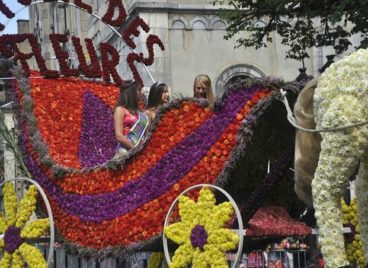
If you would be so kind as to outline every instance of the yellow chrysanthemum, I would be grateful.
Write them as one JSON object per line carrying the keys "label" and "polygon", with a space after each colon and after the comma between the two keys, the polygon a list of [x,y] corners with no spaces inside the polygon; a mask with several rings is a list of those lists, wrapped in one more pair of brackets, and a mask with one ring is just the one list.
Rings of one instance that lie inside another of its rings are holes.
{"label": "yellow chrysanthemum", "polygon": [[341,200],[343,224],[349,224],[352,229],[354,235],[346,244],[346,252],[348,261],[352,264],[358,264],[359,267],[365,267],[365,261],[363,253],[362,242],[361,242],[359,226],[358,221],[358,215],[357,200],[355,197],[348,206],[342,198]]}
{"label": "yellow chrysanthemum", "polygon": [[0,268],[15,267],[25,267],[25,263],[31,268],[35,268],[46,267],[47,265],[42,253],[37,248],[26,243],[25,240],[37,238],[44,234],[49,227],[49,219],[37,219],[27,224],[32,214],[36,208],[37,196],[38,192],[34,185],[30,186],[28,191],[21,201],[19,203],[19,207],[14,187],[12,183],[5,183],[3,188],[4,198],[5,218],[0,212],[0,233],[3,234],[3,239],[0,239],[0,248],[3,256],[0,261]]}
{"label": "yellow chrysanthemum", "polygon": [[212,191],[206,187],[201,189],[197,203],[185,195],[179,197],[179,213],[181,221],[170,225],[164,229],[166,236],[173,241],[181,246],[176,250],[170,267],[174,268],[179,267],[185,267],[191,264],[196,268],[205,268],[209,266],[214,267],[228,267],[225,252],[236,248],[239,241],[239,236],[233,231],[224,227],[225,223],[229,221],[234,211],[230,202],[225,202],[215,206],[216,200]]}

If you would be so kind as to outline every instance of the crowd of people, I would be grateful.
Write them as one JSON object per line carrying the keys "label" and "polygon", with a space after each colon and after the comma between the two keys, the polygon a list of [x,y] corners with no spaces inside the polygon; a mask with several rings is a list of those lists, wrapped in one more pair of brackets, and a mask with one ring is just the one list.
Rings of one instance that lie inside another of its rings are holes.
{"label": "crowd of people", "polygon": [[[142,85],[135,81],[126,81],[120,85],[120,93],[114,109],[114,121],[115,133],[118,145],[117,148],[116,156],[120,157],[128,154],[130,150],[139,144],[144,140],[146,130],[155,117],[159,107],[169,102],[170,98],[168,85],[162,82],[155,82],[150,88],[147,102],[143,107],[139,106],[143,96],[142,91]],[[193,85],[193,98],[205,98],[209,103],[209,105],[213,105],[214,97],[211,82],[211,80],[208,75],[202,74],[195,77]]]}

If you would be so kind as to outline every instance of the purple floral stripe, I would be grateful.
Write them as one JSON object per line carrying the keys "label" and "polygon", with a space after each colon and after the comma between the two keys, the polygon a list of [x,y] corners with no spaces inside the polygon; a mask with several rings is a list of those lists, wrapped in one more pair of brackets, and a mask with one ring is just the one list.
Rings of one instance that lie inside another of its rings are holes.
{"label": "purple floral stripe", "polygon": [[122,188],[114,192],[95,195],[87,195],[67,194],[63,193],[61,189],[45,176],[35,163],[31,161],[27,161],[28,166],[43,188],[45,188],[49,194],[67,213],[77,216],[86,221],[100,222],[104,220],[110,220],[116,217],[129,212],[154,199],[167,191],[196,165],[199,160],[205,156],[207,152],[216,141],[225,129],[233,120],[236,114],[253,95],[254,90],[242,91],[244,90],[237,90],[232,92],[228,99],[225,107],[220,112],[216,113],[194,132],[187,137],[179,144],[168,153],[154,166],[150,169],[142,176],[136,180],[128,183]]}
{"label": "purple floral stripe", "polygon": [[80,138],[79,157],[82,167],[82,168],[95,166],[104,163],[113,157],[116,149],[117,144],[114,133],[113,117],[111,108],[91,92],[88,91],[84,93],[83,116],[81,134]]}

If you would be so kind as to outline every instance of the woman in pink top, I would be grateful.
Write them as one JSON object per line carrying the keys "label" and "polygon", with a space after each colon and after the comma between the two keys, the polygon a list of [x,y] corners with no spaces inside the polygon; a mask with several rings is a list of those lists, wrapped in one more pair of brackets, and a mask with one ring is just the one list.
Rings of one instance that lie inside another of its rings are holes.
{"label": "woman in pink top", "polygon": [[[114,120],[115,132],[116,138],[119,143],[119,154],[122,151],[126,152],[136,146],[140,139],[137,139],[132,132],[133,128],[141,130],[139,124],[139,120],[143,119],[144,121],[147,116],[141,113],[139,107],[139,101],[141,97],[141,92],[142,86],[138,82],[134,81],[124,81],[120,88],[120,93],[119,97],[115,106],[114,115]],[[142,128],[143,131],[144,133],[145,127]]]}

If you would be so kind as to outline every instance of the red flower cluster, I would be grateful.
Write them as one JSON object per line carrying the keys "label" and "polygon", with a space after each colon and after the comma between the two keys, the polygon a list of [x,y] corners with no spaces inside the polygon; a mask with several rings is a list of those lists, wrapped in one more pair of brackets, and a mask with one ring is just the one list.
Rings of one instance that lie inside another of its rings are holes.
{"label": "red flower cluster", "polygon": [[72,36],[72,41],[75,48],[78,58],[80,71],[87,77],[90,78],[101,78],[102,74],[100,65],[98,61],[95,49],[93,45],[93,43],[92,39],[85,39],[86,47],[91,61],[91,65],[88,66],[85,59],[82,47],[80,43],[80,38]]}
{"label": "red flower cluster", "polygon": [[[0,2],[0,11],[8,18],[13,18],[15,15],[4,3],[2,0]],[[5,27],[5,25],[1,23],[0,24],[0,31],[3,31]]]}
{"label": "red flower cluster", "polygon": [[291,218],[285,209],[281,207],[271,206],[269,207],[259,208],[257,212],[249,222],[250,226],[246,233],[248,237],[249,236],[305,236],[311,233],[311,229],[303,222],[299,222]]}
{"label": "red flower cluster", "polygon": [[[51,78],[58,78],[60,74],[66,76],[78,76],[82,73],[89,78],[100,78],[102,73],[104,81],[110,82],[110,76],[117,85],[121,84],[122,80],[117,71],[116,68],[120,60],[120,56],[118,52],[114,47],[107,43],[100,43],[102,72],[96,54],[96,52],[91,39],[85,39],[87,49],[91,59],[91,66],[87,66],[80,40],[78,37],[72,37],[72,42],[75,48],[78,58],[80,64],[78,69],[73,69],[69,68],[68,63],[69,54],[59,43],[68,43],[68,36],[64,34],[50,34],[50,39],[57,59],[60,67],[60,72],[53,70],[48,70],[41,53],[41,47],[37,40],[37,37],[31,34],[17,34],[13,35],[6,35],[0,36],[0,55],[10,59],[13,55],[15,62],[19,60],[27,76],[31,73],[28,65],[27,60],[34,56],[41,73],[44,77]],[[146,40],[146,45],[148,52],[147,58],[142,53],[138,54],[134,52],[130,53],[127,57],[127,61],[133,75],[134,79],[143,84],[141,77],[135,64],[135,62],[141,63],[147,66],[152,65],[154,61],[154,51],[153,47],[156,43],[163,51],[165,48],[158,36],[150,34]],[[108,10],[104,17],[105,22],[114,26],[120,26],[125,22],[126,16],[125,10],[121,1],[117,0],[110,0]],[[123,38],[132,49],[136,47],[130,35],[139,36],[140,33],[138,29],[139,25],[145,32],[149,32],[149,26],[140,18],[136,16],[122,34]],[[32,49],[32,53],[24,53],[20,51],[17,44],[28,41]],[[75,4],[91,13],[92,7],[83,3],[79,0]],[[119,14],[117,19],[113,20],[112,19],[116,6],[119,8]],[[11,12],[6,5],[1,6],[2,2],[0,0],[0,9]]]}
{"label": "red flower cluster", "polygon": [[134,42],[130,37],[132,35],[138,37],[140,33],[138,30],[138,27],[141,26],[141,27],[144,31],[148,33],[150,29],[148,25],[144,22],[144,20],[139,17],[135,17],[132,21],[129,26],[124,32],[122,36],[122,37],[128,46],[134,49],[136,48],[136,44]]}
{"label": "red flower cluster", "polygon": [[[33,0],[18,0],[19,3],[23,5],[30,5],[32,1]],[[65,2],[66,0],[63,1]]]}
{"label": "red flower cluster", "polygon": [[92,8],[91,6],[84,3],[80,0],[74,0],[74,4],[84,9],[90,13],[92,13]]}
{"label": "red flower cluster", "polygon": [[56,57],[58,60],[60,68],[60,73],[66,77],[71,76],[78,76],[79,74],[79,70],[77,69],[70,69],[67,61],[69,57],[68,53],[60,46],[60,43],[67,43],[68,39],[67,35],[63,34],[50,34],[50,40],[54,49]]}
{"label": "red flower cluster", "polygon": [[[9,35],[5,34],[5,35],[0,36],[0,52],[4,57],[9,58],[15,55],[14,61],[20,60],[21,65],[27,76],[29,76],[30,72],[29,66],[26,60],[33,56],[35,56],[36,61],[42,75],[48,78],[55,78],[59,77],[58,71],[48,70],[46,64],[42,56],[41,51],[41,47],[35,36],[31,34],[25,34]],[[18,49],[17,44],[24,42],[24,41],[28,40],[32,50],[32,53],[26,53],[28,54],[23,53]],[[11,48],[7,47],[11,44]]]}
{"label": "red flower cluster", "polygon": [[143,53],[137,54],[133,52],[128,55],[127,60],[129,66],[133,74],[134,79],[142,84],[143,84],[143,82],[140,76],[137,68],[135,64],[135,62],[142,63],[148,66],[153,64],[154,56],[154,52],[153,48],[154,44],[157,44],[163,51],[165,48],[163,44],[159,38],[155,35],[150,34],[147,38],[147,42],[146,44],[148,51],[148,56],[146,59],[143,55]]}
{"label": "red flower cluster", "polygon": [[[97,194],[116,190],[120,188],[127,182],[132,181],[141,176],[149,169],[157,163],[163,156],[192,132],[211,116],[212,112],[207,108],[203,109],[199,104],[191,102],[183,102],[181,108],[177,109],[173,109],[164,114],[157,127],[154,134],[148,144],[138,156],[124,167],[124,174],[120,171],[102,170],[97,173],[92,172],[90,173],[69,175],[62,179],[56,181],[64,191],[69,193],[88,194]],[[60,156],[64,150],[60,148]]]}
{"label": "red flower cluster", "polygon": [[[109,82],[110,80],[110,73],[113,78],[114,82],[118,85],[122,84],[122,80],[119,75],[116,69],[116,65],[120,64],[119,63],[120,57],[118,53],[113,46],[110,45],[106,43],[101,43],[100,45],[102,61],[103,70],[102,72],[104,81]],[[109,56],[110,54],[110,58],[109,60]]]}
{"label": "red flower cluster", "polygon": [[[172,202],[184,189],[199,183],[214,183],[226,164],[237,142],[237,135],[243,119],[247,117],[251,109],[263,98],[269,96],[269,90],[263,90],[253,94],[252,98],[240,110],[234,119],[222,132],[215,142],[201,159],[169,189],[154,199],[120,216],[100,222],[85,221],[64,211],[57,202],[50,197],[56,225],[61,235],[73,243],[96,249],[104,249],[111,246],[128,246],[134,243],[149,239],[162,232],[163,220]],[[58,80],[36,79],[31,81],[31,94],[34,104],[34,112],[41,137],[48,146],[50,156],[57,163],[66,167],[80,169],[79,151],[79,139],[81,134],[83,95],[87,89],[111,107],[114,105],[118,91],[117,87],[81,81],[74,78],[64,78]],[[164,113],[156,129],[147,145],[140,154],[133,158],[121,169],[115,171],[104,169],[98,169],[80,174],[67,174],[64,178],[52,181],[61,187],[63,193],[76,193],[80,195],[91,195],[112,192],[123,187],[125,183],[131,182],[144,174],[164,157],[171,149],[179,144],[187,137],[215,114],[210,109],[201,107],[197,102],[183,101],[179,107],[171,109]],[[26,146],[34,161],[40,161],[32,145],[29,141]],[[43,171],[47,174],[47,168],[43,166]],[[92,203],[89,209],[93,209]]]}
{"label": "red flower cluster", "polygon": [[[126,15],[126,11],[121,0],[109,0],[108,7],[106,14],[102,17],[102,21],[112,26],[119,27],[125,22],[127,14]],[[113,18],[116,8],[118,8],[118,16],[117,18],[113,20]],[[92,13],[92,12],[93,11],[89,12]]]}
{"label": "red flower cluster", "polygon": [[116,86],[84,81],[73,78],[60,78],[60,80],[42,79],[31,79],[31,85],[32,89],[31,94],[34,104],[34,113],[41,136],[48,146],[50,156],[59,164],[67,167],[80,168],[80,163],[78,155],[79,147],[79,139],[81,131],[83,100],[83,94],[88,89],[98,96],[112,108],[118,95],[119,90]]}
{"label": "red flower cluster", "polygon": [[[186,175],[168,191],[158,198],[147,203],[132,212],[116,218],[110,221],[104,221],[103,224],[87,224],[76,218],[71,222],[70,216],[66,214],[58,207],[55,211],[59,230],[70,240],[79,244],[98,249],[104,248],[108,246],[112,246],[123,245],[128,246],[135,242],[149,239],[158,234],[162,231],[163,220],[173,200],[185,189],[193,185],[200,183],[213,183],[224,166],[230,154],[236,143],[237,133],[239,129],[242,119],[246,117],[252,107],[262,98],[268,96],[269,91],[263,91],[258,93],[243,107],[234,120],[221,135],[217,141],[211,148],[206,156],[201,159],[190,172]],[[185,103],[178,109],[174,109],[170,111],[171,115],[168,115],[162,118],[160,124],[153,137],[158,139],[159,143],[150,142],[151,149],[159,151],[166,146],[172,146],[185,137],[186,126],[193,127],[203,120],[213,112],[207,110],[205,115],[201,114],[199,106],[194,111],[195,106],[191,102]],[[146,165],[150,166],[153,161],[158,160],[163,152],[159,154],[151,154],[148,149],[143,151],[140,160],[146,159]],[[179,133],[174,133],[172,127],[176,120],[183,120],[187,114],[189,112],[191,116],[187,119],[185,126],[179,127]],[[140,161],[134,161],[134,165],[129,165],[126,169],[135,170],[137,175],[141,172],[137,169]],[[85,232],[89,232],[96,236],[95,238],[86,238]],[[113,184],[110,179],[110,189],[114,188]],[[120,176],[125,175],[124,169]],[[84,180],[91,179],[86,176]],[[151,156],[155,160],[150,160]],[[169,134],[165,134],[168,130]]]}

